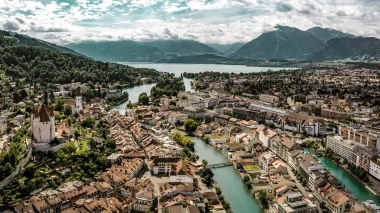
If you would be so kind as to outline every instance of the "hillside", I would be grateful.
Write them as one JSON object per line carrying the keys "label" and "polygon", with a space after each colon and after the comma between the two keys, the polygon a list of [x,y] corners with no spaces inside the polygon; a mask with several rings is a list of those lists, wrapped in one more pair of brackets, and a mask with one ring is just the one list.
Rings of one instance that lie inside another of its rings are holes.
{"label": "hillside", "polygon": [[219,52],[213,48],[205,44],[192,40],[153,40],[155,41],[139,42],[139,44],[140,44],[158,48],[163,51],[167,54],[173,54],[178,56],[187,55],[213,54],[218,54]]}
{"label": "hillside", "polygon": [[321,61],[342,60],[347,59],[357,61],[369,61],[367,62],[376,61],[380,61],[380,40],[376,38],[335,38],[328,41],[324,49],[318,52],[311,57],[310,56],[310,60],[317,61]]}
{"label": "hillside", "polygon": [[17,40],[19,44],[31,46],[34,46],[46,48],[55,50],[59,50],[59,51],[76,55],[79,55],[84,56],[80,54],[71,49],[61,46],[51,43],[24,35],[10,32],[0,30],[0,36],[4,36],[8,38],[13,38]]}
{"label": "hillside", "polygon": [[239,43],[225,44],[219,44],[215,43],[207,44],[209,46],[215,49],[220,52],[224,55],[229,55],[234,53],[240,48],[246,44],[247,43],[237,42]]}
{"label": "hillside", "polygon": [[151,69],[137,68],[116,64],[99,62],[82,56],[66,53],[50,48],[46,48],[39,46],[27,45],[23,44],[18,40],[10,37],[0,36],[0,69],[4,70],[6,74],[18,78],[26,78],[26,81],[32,83],[71,83],[72,81],[87,82],[89,81],[103,83],[110,83],[119,82],[122,84],[132,85],[139,82],[140,77],[148,77],[155,83],[160,77],[161,73]]}
{"label": "hillside", "polygon": [[329,40],[333,38],[354,38],[357,36],[348,33],[344,33],[340,31],[332,29],[326,28],[316,27],[314,27],[307,30],[305,31],[307,32],[326,43]]}
{"label": "hillside", "polygon": [[314,53],[323,49],[324,43],[320,40],[309,33],[302,31],[298,29],[284,26],[276,26],[277,30],[261,34],[259,37],[249,42],[232,55],[230,57],[237,58],[267,59],[281,59],[300,60],[304,60],[310,57]]}
{"label": "hillside", "polygon": [[115,41],[93,42],[87,42],[76,44],[70,44],[66,46],[80,53],[95,59],[103,61],[113,61],[117,62],[130,61],[142,62],[147,61],[154,61],[166,56],[166,53],[159,49],[159,48],[141,44],[130,40],[123,41]]}

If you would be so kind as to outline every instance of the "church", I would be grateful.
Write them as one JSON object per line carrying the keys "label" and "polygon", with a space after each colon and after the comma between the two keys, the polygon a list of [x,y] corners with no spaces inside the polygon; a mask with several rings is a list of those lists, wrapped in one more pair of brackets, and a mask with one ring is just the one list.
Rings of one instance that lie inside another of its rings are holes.
{"label": "church", "polygon": [[35,140],[35,144],[47,144],[51,142],[55,137],[55,118],[53,110],[47,106],[43,104],[41,107],[37,108],[33,108],[33,110],[31,114],[32,126],[32,138]]}
{"label": "church", "polygon": [[78,88],[76,91],[76,95],[75,104],[72,109],[72,113],[75,114],[75,113],[79,113],[83,110],[82,97],[81,90]]}

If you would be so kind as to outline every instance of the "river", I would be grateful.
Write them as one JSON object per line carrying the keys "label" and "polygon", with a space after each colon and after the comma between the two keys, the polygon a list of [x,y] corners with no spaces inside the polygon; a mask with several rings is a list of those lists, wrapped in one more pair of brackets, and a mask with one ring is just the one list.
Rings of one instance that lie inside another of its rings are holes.
{"label": "river", "polygon": [[[223,191],[223,195],[230,204],[231,208],[234,213],[246,213],[250,212],[259,213],[263,212],[259,205],[251,195],[249,191],[244,184],[238,172],[231,166],[227,167],[212,169],[214,173],[214,179],[217,185],[219,185]],[[269,70],[293,69],[295,68],[279,68],[257,67],[251,67],[239,65],[227,65],[205,64],[167,64],[145,63],[122,63],[130,66],[142,68],[151,68],[165,72],[174,73],[178,76],[180,76],[182,72],[195,73],[206,71],[243,73],[252,72],[260,72]],[[197,138],[191,138],[195,143],[195,152],[201,159],[206,159],[211,164],[218,163],[229,162],[227,158],[210,145],[206,145],[203,141]],[[149,84],[147,85],[138,86],[131,88],[125,89],[129,94],[129,100],[132,102],[137,102],[140,93],[145,92],[149,95],[151,88],[156,84]],[[125,108],[127,101],[115,107],[115,110],[119,111],[121,114],[125,114]],[[189,84],[193,79],[184,78],[184,80],[186,91],[194,91]]]}
{"label": "river", "polygon": [[[216,183],[223,190],[223,195],[230,204],[231,208],[234,213],[249,213],[247,212],[261,213],[263,212],[256,200],[251,196],[250,192],[243,183],[240,175],[233,166],[227,166],[229,167],[216,168],[212,170],[214,174],[214,179]],[[198,155],[200,160],[206,159],[209,164],[224,163],[229,161],[226,157],[213,147],[205,143],[197,137],[190,138],[194,141],[195,145],[195,153]]]}
{"label": "river", "polygon": [[[318,160],[330,171],[331,171],[338,180],[341,181],[344,186],[346,190],[351,191],[352,195],[354,195],[359,201],[372,200],[378,205],[380,205],[380,199],[365,187],[362,183],[357,180],[350,174],[343,169],[339,167],[333,163],[329,160],[323,157],[318,157]],[[310,153],[308,154],[313,154],[313,151],[308,148],[304,148],[305,152]]]}

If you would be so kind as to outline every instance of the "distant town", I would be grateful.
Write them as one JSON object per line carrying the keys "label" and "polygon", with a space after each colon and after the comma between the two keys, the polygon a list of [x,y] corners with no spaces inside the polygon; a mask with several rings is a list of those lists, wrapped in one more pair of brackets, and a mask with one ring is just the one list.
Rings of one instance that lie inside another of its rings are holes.
{"label": "distant town", "polygon": [[[240,176],[239,182],[229,183],[243,185],[258,208],[270,213],[313,212],[380,212],[380,97],[380,70],[338,64],[334,65],[321,65],[310,68],[252,73],[222,73],[216,72],[184,73],[178,78],[162,72],[155,82],[142,75],[133,82],[134,86],[156,83],[149,93],[134,91],[139,94],[137,101],[130,100],[131,94],[125,91],[119,83],[75,82],[66,84],[38,83],[31,84],[22,79],[12,77],[1,71],[0,161],[0,212],[34,213],[57,212],[71,213],[104,212],[139,212],[180,213],[232,212],[236,207],[221,182],[215,181],[218,169],[230,167]],[[225,158],[224,162],[212,162],[196,148],[201,145],[216,151]],[[185,91],[183,78],[191,78],[192,91]],[[339,176],[336,170],[355,181],[351,184]],[[225,178],[232,174],[224,173]]]}

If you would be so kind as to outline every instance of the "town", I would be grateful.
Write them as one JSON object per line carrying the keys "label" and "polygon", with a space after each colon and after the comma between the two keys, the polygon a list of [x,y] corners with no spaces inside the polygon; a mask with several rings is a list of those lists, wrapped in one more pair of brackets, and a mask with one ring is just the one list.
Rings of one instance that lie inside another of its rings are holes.
{"label": "town", "polygon": [[[214,172],[225,167],[233,167],[240,176],[241,181],[265,212],[335,212],[380,212],[380,122],[379,95],[380,71],[375,69],[338,65],[329,67],[319,66],[307,69],[254,73],[229,73],[207,72],[193,74],[183,73],[183,77],[192,79],[191,85],[196,91],[186,91],[182,77],[176,79],[173,75],[163,74],[149,94],[141,93],[135,103],[130,100],[125,108],[119,106],[131,97],[116,84],[103,85],[91,82],[76,82],[65,84],[30,85],[19,79],[14,79],[2,73],[1,78],[2,97],[0,123],[0,158],[1,170],[0,195],[2,203],[0,209],[4,212],[55,212],[76,213],[99,212],[149,212],[176,213],[232,212],[233,206],[222,186],[217,181]],[[208,146],[223,155],[229,161],[213,163],[201,157],[198,142]],[[363,191],[354,191],[328,167],[339,168],[359,184]],[[139,84],[150,84],[144,76],[140,76]],[[371,196],[363,199],[364,190]]]}

